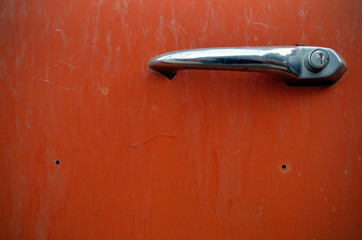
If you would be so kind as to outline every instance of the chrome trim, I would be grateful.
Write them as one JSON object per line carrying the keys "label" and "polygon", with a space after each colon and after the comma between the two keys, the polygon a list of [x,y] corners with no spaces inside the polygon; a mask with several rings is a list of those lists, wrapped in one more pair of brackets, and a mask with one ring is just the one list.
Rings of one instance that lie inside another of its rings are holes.
{"label": "chrome trim", "polygon": [[[148,65],[151,70],[160,73],[171,80],[176,74],[178,70],[193,69],[222,70],[245,71],[270,72],[281,74],[285,76],[287,84],[294,85],[318,85],[333,84],[343,75],[347,68],[345,63],[339,55],[333,50],[328,48],[305,46],[287,46],[285,47],[257,47],[225,48],[215,48],[195,49],[172,52],[161,55],[151,59]],[[316,50],[322,50],[328,53],[329,61],[327,65],[322,69],[316,69],[311,67],[310,60],[310,55]]]}

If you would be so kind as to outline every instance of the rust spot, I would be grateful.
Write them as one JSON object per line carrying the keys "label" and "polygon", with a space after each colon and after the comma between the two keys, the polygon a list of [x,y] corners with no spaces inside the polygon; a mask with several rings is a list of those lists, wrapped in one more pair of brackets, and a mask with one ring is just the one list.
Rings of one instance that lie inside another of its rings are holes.
{"label": "rust spot", "polygon": [[107,88],[101,88],[100,90],[103,95],[108,95],[109,91],[109,89]]}

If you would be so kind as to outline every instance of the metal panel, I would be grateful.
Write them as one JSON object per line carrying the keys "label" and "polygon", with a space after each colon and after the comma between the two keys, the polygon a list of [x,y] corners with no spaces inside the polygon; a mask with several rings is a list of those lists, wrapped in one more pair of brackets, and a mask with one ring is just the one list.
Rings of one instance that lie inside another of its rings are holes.
{"label": "metal panel", "polygon": [[[4,239],[362,239],[361,143],[362,131],[361,30],[362,2],[358,0],[342,1],[272,0],[212,0],[164,1],[160,0],[86,1],[81,0],[25,1],[4,0],[0,4],[0,109],[0,154],[0,237]],[[173,82],[147,70],[147,61],[159,54],[175,50],[197,48],[253,46],[289,46],[295,44],[328,47],[336,50],[347,63],[348,70],[337,83],[329,87],[287,87],[278,76],[261,73],[210,71],[180,71]]]}

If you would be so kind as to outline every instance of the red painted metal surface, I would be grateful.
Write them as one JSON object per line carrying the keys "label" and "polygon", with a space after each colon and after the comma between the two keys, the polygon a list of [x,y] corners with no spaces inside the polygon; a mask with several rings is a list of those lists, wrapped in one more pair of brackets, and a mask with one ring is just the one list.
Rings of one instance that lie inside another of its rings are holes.
{"label": "red painted metal surface", "polygon": [[[130,0],[118,1],[15,1],[5,0],[0,3],[0,133],[1,160],[0,165],[0,234],[2,239],[362,239],[362,206],[362,182],[361,141],[362,134],[361,27],[362,6],[359,0],[343,1],[295,1],[218,0],[160,1]],[[201,47],[291,45],[300,44],[330,47],[338,51],[347,63],[348,71],[337,84],[326,88],[295,88],[286,86],[277,76],[255,73],[204,71],[181,71],[172,82],[147,70],[147,62],[154,56],[169,51]]]}

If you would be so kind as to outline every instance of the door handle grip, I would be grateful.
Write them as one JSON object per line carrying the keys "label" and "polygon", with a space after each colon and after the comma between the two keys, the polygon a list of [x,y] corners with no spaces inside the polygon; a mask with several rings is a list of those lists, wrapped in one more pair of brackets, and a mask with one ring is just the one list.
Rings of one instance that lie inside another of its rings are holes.
{"label": "door handle grip", "polygon": [[285,80],[288,85],[327,85],[335,83],[343,75],[347,68],[345,63],[341,57],[333,50],[329,48],[306,46],[288,46],[284,47],[252,47],[216,48],[194,49],[172,52],[160,55],[150,60],[148,65],[151,70],[160,73],[171,80],[176,74],[178,70],[191,69],[222,70],[245,71],[268,72],[276,73],[286,76]]}

